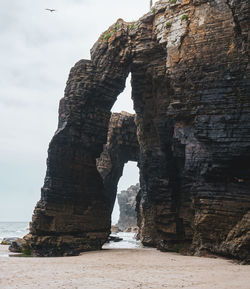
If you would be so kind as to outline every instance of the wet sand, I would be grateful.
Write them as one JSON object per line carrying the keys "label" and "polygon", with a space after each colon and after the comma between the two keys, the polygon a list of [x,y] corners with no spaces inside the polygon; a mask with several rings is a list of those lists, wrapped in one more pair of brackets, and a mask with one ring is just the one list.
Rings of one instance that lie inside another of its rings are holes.
{"label": "wet sand", "polygon": [[6,257],[8,253],[8,246],[0,246],[0,289],[16,288],[21,289],[49,289],[53,288],[78,289],[134,289],[138,288],[147,289],[177,288],[222,289],[250,289],[250,266],[243,265],[239,265],[229,260],[219,258],[215,259],[184,256],[172,253],[162,253],[154,249],[107,249],[96,252],[87,252],[77,257],[51,258],[15,257]]}

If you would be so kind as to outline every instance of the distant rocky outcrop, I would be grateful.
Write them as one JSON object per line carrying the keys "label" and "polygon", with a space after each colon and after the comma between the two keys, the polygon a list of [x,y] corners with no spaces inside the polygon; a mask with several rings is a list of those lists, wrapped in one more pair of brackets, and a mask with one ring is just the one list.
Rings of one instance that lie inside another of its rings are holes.
{"label": "distant rocky outcrop", "polygon": [[136,198],[138,193],[140,189],[140,187],[139,183],[131,186],[126,190],[121,191],[121,193],[117,195],[118,199],[118,202],[120,210],[120,215],[118,223],[118,227],[123,231],[133,230],[133,228],[137,226],[136,202]]}
{"label": "distant rocky outcrop", "polygon": [[3,245],[12,245],[10,244],[19,238],[17,237],[10,237],[8,238],[3,238],[3,239],[0,244]]}
{"label": "distant rocky outcrop", "polygon": [[16,253],[20,253],[24,250],[26,249],[22,246],[26,244],[25,243],[23,239],[19,238],[18,238],[12,242],[11,243],[11,244],[9,248],[10,251]]}
{"label": "distant rocky outcrop", "polygon": [[1,242],[0,244],[3,245],[9,245],[9,251],[17,253],[21,253],[23,248],[23,246],[25,243],[25,241],[21,238],[15,237],[11,237],[9,238],[4,238]]}
{"label": "distant rocky outcrop", "polygon": [[[76,255],[83,251],[100,249],[110,235],[111,215],[116,195],[116,189],[124,164],[130,160],[137,161],[140,172],[140,189],[136,208],[139,216],[140,240],[144,245],[157,247],[165,251],[181,251],[184,247],[189,253],[198,255],[214,253],[250,262],[250,94],[249,35],[250,27],[249,0],[196,0],[174,1],[164,0],[156,2],[151,11],[135,22],[129,23],[119,19],[102,34],[91,50],[91,60],[81,60],[71,69],[64,96],[60,103],[58,128],[49,146],[46,176],[40,199],[35,209],[29,233],[24,239],[34,255],[43,256]],[[111,109],[118,95],[123,91],[128,73],[131,73],[132,97],[134,104],[135,116],[124,113],[111,115]]]}

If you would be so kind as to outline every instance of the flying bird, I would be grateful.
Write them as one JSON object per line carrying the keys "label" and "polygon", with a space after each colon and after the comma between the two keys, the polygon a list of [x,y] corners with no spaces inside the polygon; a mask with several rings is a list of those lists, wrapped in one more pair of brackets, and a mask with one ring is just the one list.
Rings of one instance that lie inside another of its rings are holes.
{"label": "flying bird", "polygon": [[47,8],[44,10],[47,10],[51,12],[51,13],[57,11],[55,9],[51,9]]}

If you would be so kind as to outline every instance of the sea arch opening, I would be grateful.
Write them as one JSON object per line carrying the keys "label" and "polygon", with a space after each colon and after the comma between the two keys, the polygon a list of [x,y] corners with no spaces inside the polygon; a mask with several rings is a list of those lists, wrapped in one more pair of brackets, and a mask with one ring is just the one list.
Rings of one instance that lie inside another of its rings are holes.
{"label": "sea arch opening", "polygon": [[[123,212],[121,212],[118,200],[119,195],[121,195],[121,192],[126,192],[131,186],[135,186],[140,183],[139,182],[139,169],[137,163],[138,162],[130,161],[129,162],[125,164],[123,170],[121,178],[119,180],[117,188],[117,193],[115,203],[112,214],[112,225],[117,225],[119,226],[119,220],[121,220],[120,222],[124,222],[120,219],[126,217],[125,216],[126,212],[128,213],[128,212],[125,207]],[[132,223],[128,223],[127,229],[130,225],[136,226],[135,219],[136,217],[135,198],[133,198],[130,203],[129,210],[134,210],[132,218],[134,222]],[[129,195],[128,198],[130,197]]]}
{"label": "sea arch opening", "polygon": [[137,195],[140,189],[139,180],[139,170],[137,162],[133,161],[129,161],[124,164],[122,175],[119,180],[117,188],[117,192],[115,201],[114,206],[112,211],[111,228],[111,232],[107,243],[104,244],[103,249],[132,249],[141,247],[141,243],[138,237],[139,229],[137,225]]}
{"label": "sea arch opening", "polygon": [[[112,107],[111,112],[106,143],[100,156],[97,160],[97,168],[103,179],[104,186],[106,197],[110,205],[110,217],[112,221],[111,215],[113,211],[113,223],[111,220],[110,224],[114,225],[115,219],[118,223],[118,213],[117,192],[127,189],[131,185],[136,185],[139,181],[139,171],[137,165],[139,158],[139,147],[137,137],[137,128],[135,122],[135,112],[133,106],[133,101],[131,97],[131,73],[129,73],[126,79],[126,84],[124,89],[118,96]],[[133,179],[130,183],[127,176],[132,169],[133,173]]]}
{"label": "sea arch opening", "polygon": [[[116,233],[121,230],[123,231],[131,229],[132,226],[134,231],[137,227],[136,204],[136,195],[133,196],[133,205],[126,208],[125,209],[130,211],[130,216],[127,210],[127,216],[125,211],[120,212],[118,201],[118,194],[120,197],[120,202],[122,202],[121,191],[123,191],[123,195],[126,199],[124,192],[132,186],[139,186],[139,170],[138,166],[139,156],[139,147],[137,137],[137,128],[135,122],[135,117],[134,104],[131,95],[132,90],[131,83],[131,73],[129,73],[126,79],[126,83],[123,92],[119,94],[111,110],[111,114],[106,144],[105,144],[103,152],[97,162],[97,168],[103,179],[105,191],[109,204],[110,202],[111,234]],[[128,228],[125,228],[126,224],[122,224],[125,219],[127,219]]]}
{"label": "sea arch opening", "polygon": [[119,94],[116,100],[111,109],[111,112],[114,113],[120,113],[121,111],[125,111],[132,114],[135,114],[134,105],[131,95],[132,88],[131,83],[131,73],[129,73],[127,78],[126,80],[125,87],[122,93]]}

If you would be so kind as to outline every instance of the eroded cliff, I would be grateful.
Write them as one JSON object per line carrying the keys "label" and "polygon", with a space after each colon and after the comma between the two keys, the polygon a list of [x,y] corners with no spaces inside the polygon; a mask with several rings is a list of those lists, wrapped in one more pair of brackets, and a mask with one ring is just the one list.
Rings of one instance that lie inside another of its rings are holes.
{"label": "eroded cliff", "polygon": [[[24,239],[36,255],[72,255],[84,250],[99,250],[109,234],[110,226],[110,216],[120,172],[104,181],[97,169],[96,160],[100,156],[106,143],[110,116],[110,110],[119,93],[123,90],[128,72],[132,74],[132,96],[136,113],[135,122],[139,147],[137,159],[140,170],[140,191],[137,208],[140,216],[140,237],[143,244],[158,247],[163,250],[177,250],[184,248],[193,253],[213,252],[249,261],[250,253],[250,117],[249,14],[249,2],[245,0],[196,0],[170,1],[158,1],[150,13],[133,23],[127,23],[120,19],[101,35],[91,51],[91,60],[81,60],[71,70],[65,91],[65,95],[60,104],[58,129],[50,144],[48,155],[48,167],[41,198],[35,209],[30,232]],[[124,154],[120,150],[119,158]]]}

